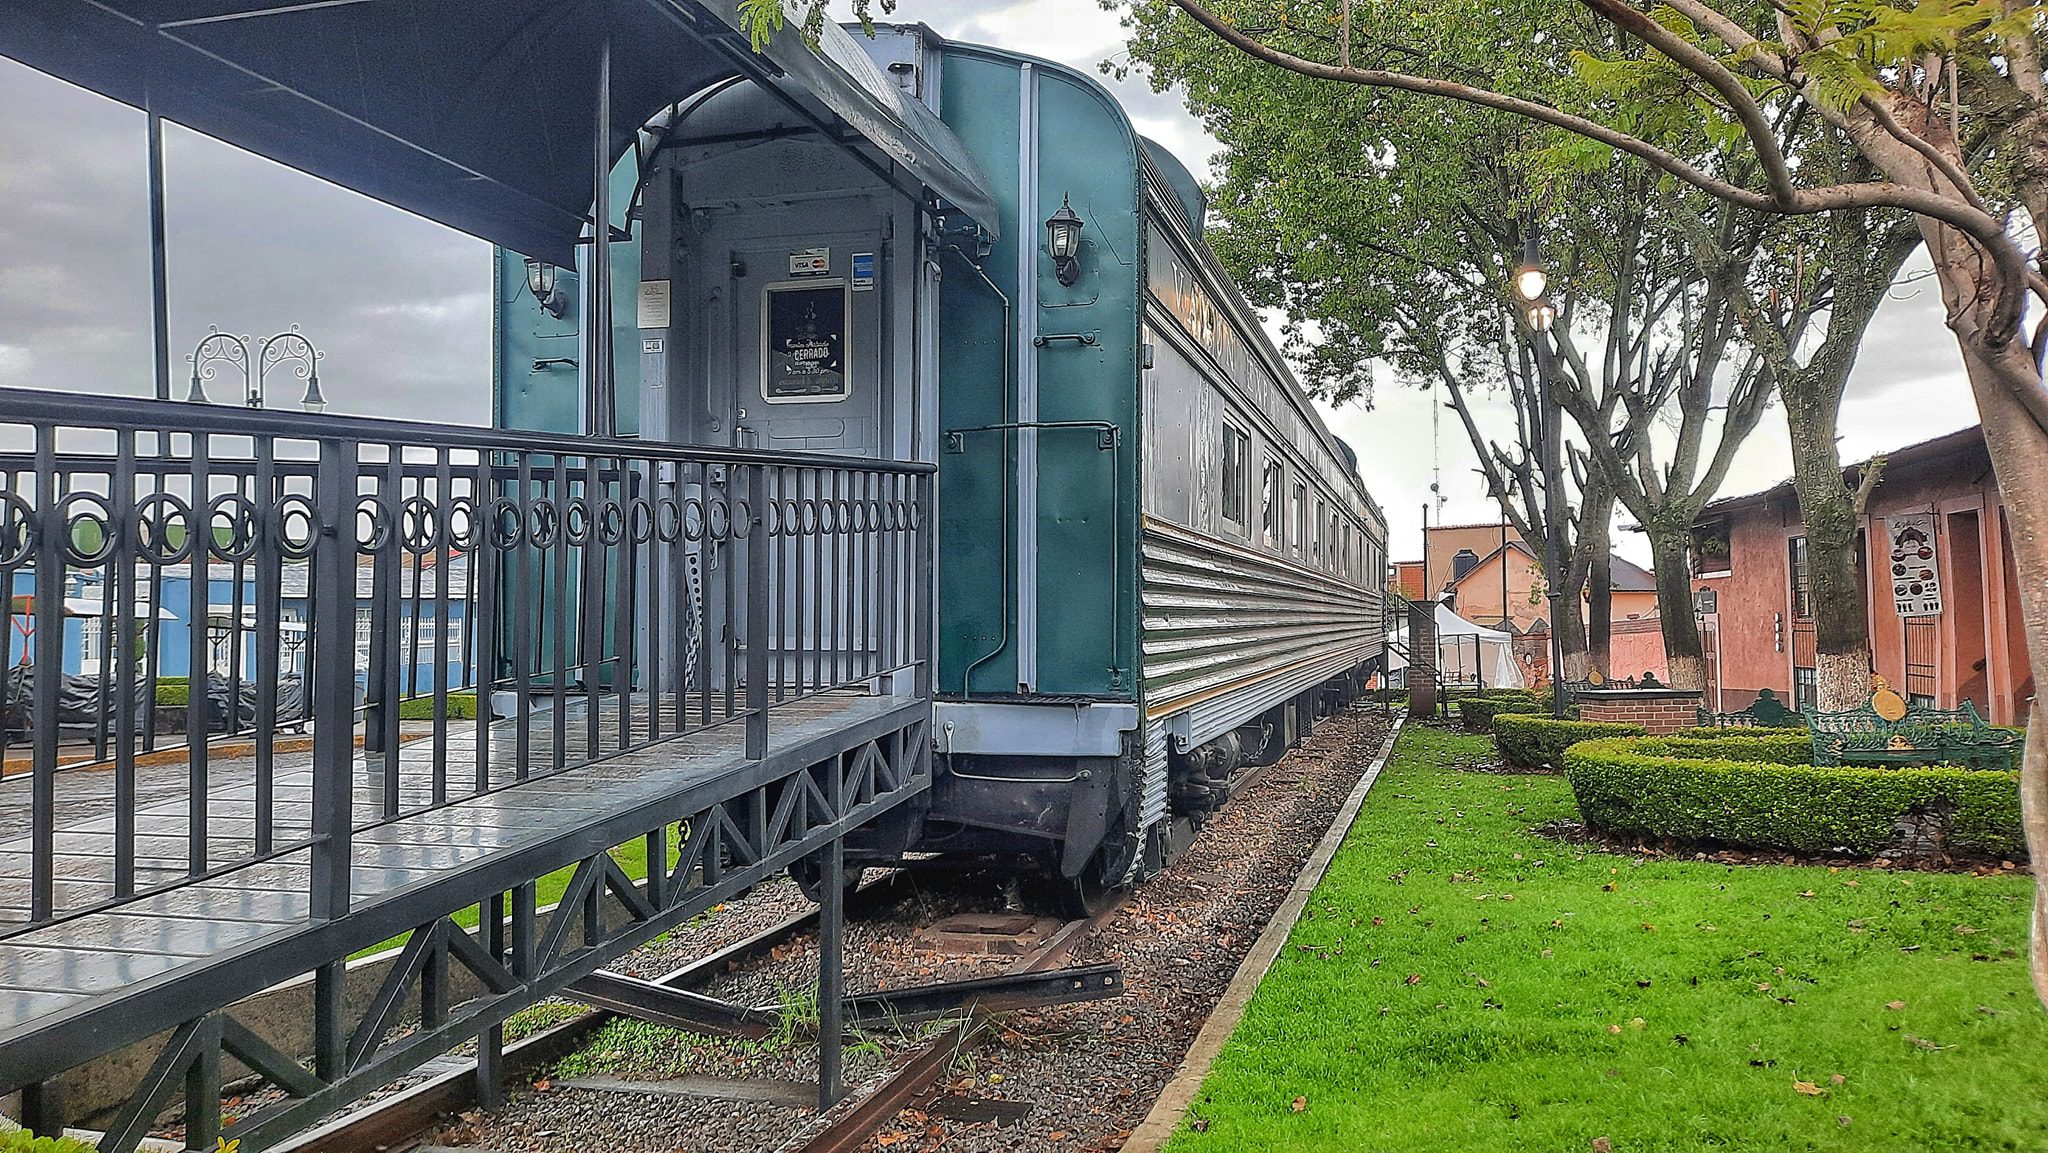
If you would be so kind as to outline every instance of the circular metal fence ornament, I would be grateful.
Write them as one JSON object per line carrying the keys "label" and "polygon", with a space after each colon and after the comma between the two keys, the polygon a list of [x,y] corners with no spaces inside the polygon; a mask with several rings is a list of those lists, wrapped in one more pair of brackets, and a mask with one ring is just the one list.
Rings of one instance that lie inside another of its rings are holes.
{"label": "circular metal fence ornament", "polygon": [[415,555],[423,555],[438,548],[443,535],[438,511],[434,504],[423,496],[415,495],[404,499],[400,511],[400,533],[404,549]]}
{"label": "circular metal fence ornament", "polygon": [[623,541],[626,529],[626,520],[624,507],[615,499],[606,499],[598,507],[596,522],[597,535],[599,542],[605,545],[615,545]]}
{"label": "circular metal fence ornament", "polygon": [[0,492],[0,567],[11,567],[25,563],[33,556],[36,538],[36,528],[33,508],[19,494],[12,492]]}
{"label": "circular metal fence ornament", "polygon": [[592,524],[592,514],[588,501],[582,497],[576,497],[568,501],[563,514],[562,525],[564,538],[570,545],[582,545],[590,539]]}
{"label": "circular metal fence ornament", "polygon": [[272,531],[283,557],[291,559],[304,559],[311,556],[317,529],[317,516],[311,499],[304,495],[295,493],[282,496],[271,508]]}
{"label": "circular metal fence ornament", "polygon": [[544,549],[553,545],[556,539],[560,519],[555,505],[548,501],[537,501],[528,507],[529,528],[527,535],[529,541],[534,547]]}
{"label": "circular metal fence ornament", "polygon": [[255,556],[261,541],[261,513],[253,500],[238,493],[227,493],[215,498],[207,507],[205,536],[209,550],[214,557],[229,562],[247,561]]}
{"label": "circular metal fence ornament", "polygon": [[[97,567],[112,555],[118,543],[114,529],[112,512],[108,501],[98,494],[83,491],[70,493],[62,499],[57,507],[64,530],[61,542],[61,553],[68,564],[80,567]],[[81,536],[89,536],[97,542],[93,547],[81,545]]]}
{"label": "circular metal fence ornament", "polygon": [[517,502],[509,498],[500,497],[491,502],[486,528],[490,542],[496,549],[507,550],[517,547],[525,537],[526,521]]}
{"label": "circular metal fence ornament", "polygon": [[[154,492],[141,497],[136,506],[138,551],[143,558],[157,565],[180,563],[190,556],[193,537],[190,509],[182,498],[167,492]],[[173,534],[172,525],[178,526],[179,531]]]}
{"label": "circular metal fence ornament", "polygon": [[448,502],[444,519],[444,530],[448,544],[456,550],[466,553],[474,550],[477,540],[476,505],[470,495],[455,496]]}
{"label": "circular metal fence ornament", "polygon": [[358,498],[354,520],[355,524],[354,533],[358,553],[367,555],[380,551],[392,540],[393,528],[391,510],[375,495],[365,495]]}

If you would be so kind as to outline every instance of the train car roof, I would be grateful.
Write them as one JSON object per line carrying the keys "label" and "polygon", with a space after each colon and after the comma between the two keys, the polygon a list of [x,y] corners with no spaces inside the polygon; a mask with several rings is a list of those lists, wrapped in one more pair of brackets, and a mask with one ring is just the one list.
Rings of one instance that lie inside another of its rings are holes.
{"label": "train car roof", "polygon": [[1185,206],[1167,173],[1148,155],[1143,159],[1147,179],[1155,183],[1154,200],[1168,199],[1182,210],[1167,215],[1187,234],[1185,238],[1211,281],[1220,288],[1220,299],[1248,335],[1248,341],[1288,393],[1295,406],[1330,453],[1347,465],[1347,476],[1370,510],[1384,522],[1384,513],[1357,472],[1355,452],[1333,434],[1300,385],[1292,369],[1267,336],[1261,319],[1245,300],[1234,279],[1228,273],[1200,233],[1189,227],[1183,218]]}
{"label": "train car roof", "polygon": [[569,265],[592,203],[593,121],[602,46],[611,44],[612,161],[632,146],[638,129],[666,107],[721,81],[743,76],[769,87],[838,140],[848,126],[910,175],[905,192],[928,190],[991,232],[998,227],[995,195],[958,140],[933,112],[896,89],[843,29],[827,23],[815,50],[791,27],[756,54],[728,0],[576,0],[481,0],[429,5],[400,0],[310,3],[299,0],[0,0],[0,53],[107,96],[530,256]]}

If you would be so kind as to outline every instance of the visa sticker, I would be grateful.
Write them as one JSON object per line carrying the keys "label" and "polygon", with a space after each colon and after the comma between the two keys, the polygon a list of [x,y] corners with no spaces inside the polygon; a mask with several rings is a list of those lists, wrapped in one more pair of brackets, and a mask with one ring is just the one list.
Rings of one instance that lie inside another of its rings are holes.
{"label": "visa sticker", "polygon": [[876,253],[854,253],[851,257],[851,287],[853,291],[870,291],[874,289],[876,281]]}

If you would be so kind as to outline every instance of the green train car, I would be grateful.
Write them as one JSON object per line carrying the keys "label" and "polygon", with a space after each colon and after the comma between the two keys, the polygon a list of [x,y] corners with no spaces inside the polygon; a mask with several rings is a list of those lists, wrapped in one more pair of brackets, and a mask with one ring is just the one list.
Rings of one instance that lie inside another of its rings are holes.
{"label": "green train car", "polygon": [[[1325,427],[1203,239],[1200,185],[1091,77],[1060,65],[898,24],[873,33],[828,27],[818,53],[900,107],[912,146],[939,150],[986,194],[975,218],[909,194],[892,177],[911,157],[862,141],[822,141],[801,100],[738,84],[687,95],[648,127],[616,173],[612,257],[618,408],[623,431],[682,442],[932,460],[939,468],[934,739],[940,767],[929,794],[848,844],[855,865],[933,857],[1054,875],[1079,906],[1165,866],[1252,767],[1272,763],[1334,705],[1352,699],[1384,660],[1385,517],[1358,477],[1353,453]],[[576,429],[580,417],[574,348],[579,320],[574,278],[500,251],[496,317],[497,419],[503,426]],[[828,349],[823,359],[792,370],[788,347]]]}

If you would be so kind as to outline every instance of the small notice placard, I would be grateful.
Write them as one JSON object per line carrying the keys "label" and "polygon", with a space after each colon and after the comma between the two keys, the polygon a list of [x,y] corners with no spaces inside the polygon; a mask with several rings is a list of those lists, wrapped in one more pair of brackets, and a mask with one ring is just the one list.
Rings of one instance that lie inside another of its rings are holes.
{"label": "small notice placard", "polygon": [[876,281],[876,254],[871,253],[856,253],[851,256],[850,286],[854,292],[873,291]]}
{"label": "small notice placard", "polygon": [[791,277],[827,276],[830,272],[830,248],[819,247],[797,250],[790,252],[788,271]]}
{"label": "small notice placard", "polygon": [[641,329],[666,329],[671,324],[671,282],[667,280],[648,280],[639,282],[637,298],[637,327]]}
{"label": "small notice placard", "polygon": [[845,357],[847,291],[843,281],[827,285],[780,286],[768,290],[766,302],[767,322],[763,391],[770,402],[816,402],[842,399],[848,392]]}
{"label": "small notice placard", "polygon": [[1934,616],[1943,612],[1936,550],[1934,518],[1931,513],[1885,517],[1886,533],[1889,546],[1888,559],[1896,610],[1901,617]]}

